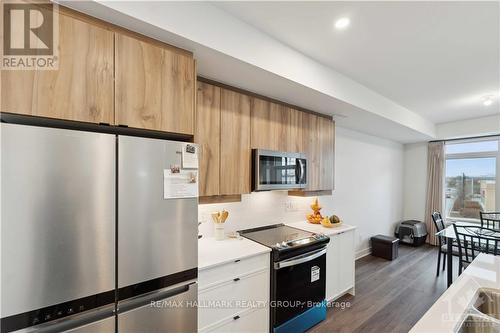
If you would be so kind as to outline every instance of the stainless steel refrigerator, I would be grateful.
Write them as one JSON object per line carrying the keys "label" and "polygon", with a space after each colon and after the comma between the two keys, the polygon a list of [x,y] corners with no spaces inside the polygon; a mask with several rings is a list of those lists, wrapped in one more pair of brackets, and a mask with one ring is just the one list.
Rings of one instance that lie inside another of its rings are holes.
{"label": "stainless steel refrigerator", "polygon": [[197,320],[197,194],[192,189],[197,180],[196,146],[187,143],[109,134],[1,123],[1,331],[94,333],[109,332],[195,332]]}

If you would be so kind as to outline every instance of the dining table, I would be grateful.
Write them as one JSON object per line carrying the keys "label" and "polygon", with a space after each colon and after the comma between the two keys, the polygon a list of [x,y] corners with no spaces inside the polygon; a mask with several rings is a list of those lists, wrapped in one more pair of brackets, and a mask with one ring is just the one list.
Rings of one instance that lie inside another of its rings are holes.
{"label": "dining table", "polygon": [[[477,229],[481,226],[479,224],[458,222],[453,222],[448,224],[446,228],[436,233],[435,235],[443,237],[447,239],[446,243],[447,249],[447,264],[446,268],[447,272],[447,287],[450,287],[453,281],[453,246],[457,246],[456,241],[457,237],[454,229],[453,224],[455,224],[458,226],[470,226],[470,229]],[[500,231],[494,231],[496,237],[500,238]],[[479,235],[473,231],[475,230],[470,230],[471,235],[475,236]],[[468,228],[463,230],[463,232],[467,233]]]}

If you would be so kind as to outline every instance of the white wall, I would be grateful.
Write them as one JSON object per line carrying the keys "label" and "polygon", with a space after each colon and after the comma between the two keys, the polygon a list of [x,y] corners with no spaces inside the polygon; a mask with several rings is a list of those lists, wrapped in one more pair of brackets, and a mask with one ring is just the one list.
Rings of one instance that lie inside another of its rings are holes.
{"label": "white wall", "polygon": [[[403,168],[404,150],[401,144],[338,127],[336,133],[335,178],[336,188],[331,196],[323,196],[319,198],[323,208],[323,215],[337,214],[343,219],[345,223],[357,226],[356,250],[358,255],[366,253],[369,248],[369,240],[371,236],[381,233],[389,235],[393,233],[394,224],[403,218]],[[289,197],[286,192],[280,191],[254,193],[242,196],[242,201],[237,203],[199,205],[199,216],[204,222],[200,228],[203,235],[208,236],[213,233],[213,227],[210,218],[210,213],[224,208],[230,212],[230,217],[226,224],[226,230],[231,231],[270,224],[302,221],[310,210],[309,206],[314,198]]]}
{"label": "white wall", "polygon": [[458,121],[439,124],[436,126],[439,140],[440,139],[462,138],[469,137],[496,134],[500,134],[500,114],[490,116]]}
{"label": "white wall", "polygon": [[422,143],[406,144],[404,151],[404,219],[415,219],[423,221],[425,213],[426,190],[427,174],[427,142]]}

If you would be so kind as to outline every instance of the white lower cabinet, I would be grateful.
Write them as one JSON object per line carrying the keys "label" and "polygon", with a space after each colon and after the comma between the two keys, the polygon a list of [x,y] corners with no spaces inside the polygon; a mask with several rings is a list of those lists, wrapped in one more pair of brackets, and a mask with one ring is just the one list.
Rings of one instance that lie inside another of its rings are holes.
{"label": "white lower cabinet", "polygon": [[350,230],[328,236],[331,238],[327,248],[327,258],[326,275],[327,279],[326,284],[326,299],[329,301],[335,299],[349,291],[353,292],[355,279],[354,274],[355,265],[354,242],[354,230]]}
{"label": "white lower cabinet", "polygon": [[269,314],[269,309],[259,309],[257,310],[249,310],[241,313],[229,319],[212,326],[202,332],[225,333],[252,333],[256,332],[261,333],[265,333],[269,331],[269,324],[268,320]]}
{"label": "white lower cabinet", "polygon": [[252,257],[235,261],[199,271],[198,314],[198,332],[246,332],[250,333],[267,332],[269,328],[269,313],[270,277],[270,261],[269,252]]}

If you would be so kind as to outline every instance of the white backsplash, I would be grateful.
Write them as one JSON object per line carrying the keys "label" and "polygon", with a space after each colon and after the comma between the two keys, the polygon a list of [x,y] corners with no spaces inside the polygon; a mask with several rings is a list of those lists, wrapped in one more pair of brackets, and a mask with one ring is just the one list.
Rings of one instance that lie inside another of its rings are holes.
{"label": "white backsplash", "polygon": [[[270,191],[266,192],[256,192],[242,196],[242,202],[215,204],[206,204],[198,206],[200,226],[200,233],[204,236],[213,236],[213,224],[210,213],[226,209],[229,213],[229,217],[225,224],[226,232],[239,230],[280,223],[288,223],[292,222],[305,221],[305,215],[311,212],[310,205],[315,197],[302,197],[288,196],[286,191]],[[323,215],[330,215],[334,214],[332,208],[333,196],[319,196],[320,204],[324,207],[321,211]]]}

